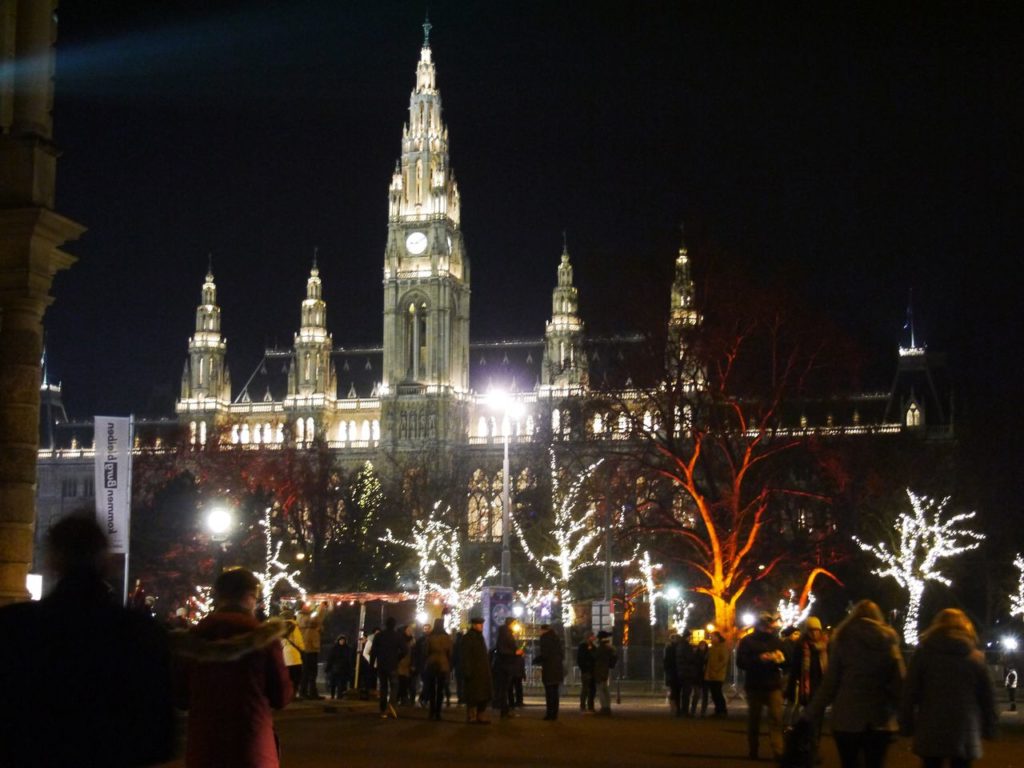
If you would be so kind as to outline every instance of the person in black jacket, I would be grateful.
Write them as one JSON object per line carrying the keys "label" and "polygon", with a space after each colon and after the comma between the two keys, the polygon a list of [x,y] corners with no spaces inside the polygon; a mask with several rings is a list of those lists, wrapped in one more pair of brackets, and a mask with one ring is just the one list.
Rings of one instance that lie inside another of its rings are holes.
{"label": "person in black jacket", "polygon": [[514,617],[506,617],[505,623],[498,630],[496,641],[494,665],[497,704],[502,718],[510,718],[510,696],[512,692],[514,679],[518,665],[518,657],[524,653],[518,646],[513,630]]}
{"label": "person in black jacket", "polygon": [[348,644],[346,635],[342,634],[336,640],[328,656],[325,671],[328,681],[330,697],[334,699],[342,698],[352,678],[355,660],[353,650]]}
{"label": "person in black jacket", "polygon": [[670,713],[677,716],[680,712],[680,686],[676,664],[677,650],[681,638],[677,635],[673,635],[669,643],[664,647],[663,666],[666,686],[669,690],[669,699]]}
{"label": "person in black jacket", "polygon": [[370,662],[377,672],[379,687],[379,705],[382,718],[391,717],[397,719],[396,707],[398,691],[398,663],[406,651],[404,639],[395,628],[396,623],[394,617],[389,617],[386,622],[386,628],[375,639],[372,645]]}
{"label": "person in black jacket", "polygon": [[742,639],[737,647],[737,666],[746,672],[745,689],[748,705],[748,721],[747,726],[749,755],[751,759],[758,759],[760,721],[762,708],[767,708],[769,719],[769,735],[773,756],[777,760],[781,758],[783,751],[782,722],[783,707],[781,670],[786,660],[782,641],[777,634],[777,618],[769,613],[762,613],[758,619],[753,632]]}
{"label": "person in black jacket", "polygon": [[576,662],[581,674],[580,705],[580,711],[593,713],[595,709],[596,684],[593,677],[595,644],[596,637],[594,631],[588,630],[582,643],[578,646]]}
{"label": "person in black jacket", "polygon": [[552,721],[557,719],[559,707],[559,689],[564,678],[563,648],[561,640],[557,633],[548,624],[542,624],[539,642],[539,655],[534,660],[534,664],[540,664],[545,692],[546,712],[544,720]]}
{"label": "person in black jacket", "polygon": [[681,640],[676,647],[676,673],[680,688],[679,705],[676,713],[677,717],[692,717],[691,698],[694,705],[700,693],[700,688],[703,675],[703,659],[698,653],[697,647],[692,644],[692,632],[686,629],[682,634]]}

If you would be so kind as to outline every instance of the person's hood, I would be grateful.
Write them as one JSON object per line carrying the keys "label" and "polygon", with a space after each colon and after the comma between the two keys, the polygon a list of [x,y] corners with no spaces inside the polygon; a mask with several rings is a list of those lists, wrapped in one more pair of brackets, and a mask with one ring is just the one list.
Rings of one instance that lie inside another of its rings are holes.
{"label": "person's hood", "polygon": [[216,612],[204,618],[194,629],[171,632],[171,645],[174,653],[182,657],[202,662],[226,662],[235,661],[250,653],[260,650],[289,635],[295,628],[295,622],[273,619],[260,623],[254,617],[238,613]]}
{"label": "person's hood", "polygon": [[927,633],[922,641],[921,650],[931,653],[956,656],[968,656],[976,650],[974,639],[967,633],[956,630],[945,630],[940,632]]}
{"label": "person's hood", "polygon": [[851,622],[843,627],[836,641],[837,647],[849,648],[855,651],[868,651],[883,652],[887,651],[894,645],[898,645],[899,639],[895,630],[883,623],[870,618],[862,617]]}

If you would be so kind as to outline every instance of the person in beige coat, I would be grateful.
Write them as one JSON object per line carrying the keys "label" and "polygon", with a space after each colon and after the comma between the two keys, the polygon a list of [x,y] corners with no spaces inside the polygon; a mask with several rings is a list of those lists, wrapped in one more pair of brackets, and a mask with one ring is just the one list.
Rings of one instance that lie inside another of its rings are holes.
{"label": "person in beige coat", "polygon": [[727,717],[727,707],[725,698],[723,694],[723,685],[727,675],[731,651],[729,645],[719,631],[712,631],[709,636],[710,645],[708,650],[704,675],[704,680],[714,706],[714,717]]}
{"label": "person in beige coat", "polygon": [[445,687],[451,672],[451,660],[453,644],[451,638],[444,628],[443,618],[436,618],[432,630],[426,639],[425,678],[430,705],[430,718],[434,720],[441,720],[441,708],[444,697]]}
{"label": "person in beige coat", "polygon": [[302,637],[302,677],[300,683],[300,693],[303,698],[312,699],[322,699],[317,690],[318,660],[322,637],[322,627],[328,604],[324,600],[315,611],[307,604],[303,605],[298,620],[298,627]]}

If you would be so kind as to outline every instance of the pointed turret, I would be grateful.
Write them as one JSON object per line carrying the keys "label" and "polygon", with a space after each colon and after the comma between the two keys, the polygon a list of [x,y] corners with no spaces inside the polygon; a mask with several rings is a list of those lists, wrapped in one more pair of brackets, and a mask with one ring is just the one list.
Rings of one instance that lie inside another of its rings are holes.
{"label": "pointed turret", "polygon": [[333,340],[326,327],[326,305],[322,297],[322,283],[317,262],[317,253],[315,249],[306,291],[306,296],[302,303],[300,331],[294,336],[294,362],[289,380],[289,394],[305,396],[322,394],[333,400],[336,396],[336,387],[333,380],[333,368],[330,361]]}
{"label": "pointed turret", "polygon": [[698,386],[703,379],[700,366],[689,354],[693,334],[701,323],[701,318],[695,307],[695,294],[688,251],[685,241],[685,234],[681,225],[681,241],[675,264],[674,278],[671,290],[671,298],[666,355],[666,362],[669,374],[672,378],[687,377],[687,385]]}
{"label": "pointed turret", "polygon": [[212,401],[207,407],[215,407],[216,403],[227,404],[230,400],[230,382],[225,361],[226,353],[226,341],[221,334],[221,310],[217,303],[217,295],[211,260],[201,291],[201,301],[196,310],[195,332],[189,343],[189,356],[182,379],[181,401],[191,400],[197,403]]}
{"label": "pointed turret", "polygon": [[546,389],[568,390],[586,387],[588,380],[587,360],[582,348],[584,325],[578,315],[578,292],[573,283],[573,273],[566,241],[563,234],[563,250],[557,272],[557,283],[552,295],[552,317],[546,324],[544,353],[542,365],[543,377],[542,387]]}

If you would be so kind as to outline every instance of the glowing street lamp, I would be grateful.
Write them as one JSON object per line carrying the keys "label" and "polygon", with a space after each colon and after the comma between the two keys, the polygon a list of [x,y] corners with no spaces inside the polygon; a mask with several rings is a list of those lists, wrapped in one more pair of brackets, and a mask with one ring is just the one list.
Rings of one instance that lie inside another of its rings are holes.
{"label": "glowing street lamp", "polygon": [[206,527],[210,534],[212,541],[216,543],[216,571],[219,575],[223,570],[223,563],[226,547],[226,541],[230,532],[234,525],[234,519],[230,510],[222,506],[214,506],[207,514],[205,520]]}
{"label": "glowing street lamp", "polygon": [[1001,644],[1004,650],[1012,652],[1018,650],[1019,642],[1017,638],[1013,636],[1006,636],[1001,639]]}
{"label": "glowing street lamp", "polygon": [[512,421],[520,418],[524,409],[522,404],[512,398],[505,391],[495,390],[490,393],[488,399],[492,408],[502,413],[503,457],[502,512],[502,547],[500,580],[503,587],[511,587],[511,563],[510,542],[511,514],[509,480],[510,469],[509,456],[509,443]]}

